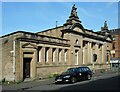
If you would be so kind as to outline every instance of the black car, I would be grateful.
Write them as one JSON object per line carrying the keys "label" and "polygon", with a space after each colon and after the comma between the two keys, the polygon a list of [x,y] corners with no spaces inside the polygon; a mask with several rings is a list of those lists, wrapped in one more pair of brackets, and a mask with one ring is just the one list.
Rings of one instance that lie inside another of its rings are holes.
{"label": "black car", "polygon": [[90,80],[92,76],[93,73],[92,72],[89,67],[79,67],[75,68],[70,68],[66,70],[68,71],[66,71],[61,74],[57,76],[56,75],[55,82],[55,83],[59,83],[68,82],[74,83],[78,81],[87,79]]}

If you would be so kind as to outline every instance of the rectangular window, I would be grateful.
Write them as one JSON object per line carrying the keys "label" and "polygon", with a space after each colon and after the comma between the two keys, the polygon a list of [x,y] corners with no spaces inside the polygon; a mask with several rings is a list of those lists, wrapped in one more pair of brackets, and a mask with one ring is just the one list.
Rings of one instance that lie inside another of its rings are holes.
{"label": "rectangular window", "polygon": [[52,61],[54,64],[55,60],[55,56],[56,52],[55,54],[56,49],[54,47],[52,50]]}
{"label": "rectangular window", "polygon": [[38,62],[41,62],[41,56],[42,52],[41,54],[42,48],[43,47],[39,47],[38,50]]}
{"label": "rectangular window", "polygon": [[84,40],[83,42],[83,47],[87,46],[86,45],[86,42]]}
{"label": "rectangular window", "polygon": [[99,44],[98,48],[101,49],[102,48],[102,44]]}
{"label": "rectangular window", "polygon": [[48,54],[49,48],[50,47],[46,47],[45,50],[45,63],[49,62],[48,61],[48,56],[49,52]]}
{"label": "rectangular window", "polygon": [[58,61],[60,64],[61,60],[61,55],[62,49],[59,49],[58,54]]}
{"label": "rectangular window", "polygon": [[112,49],[115,49],[115,43],[112,44]]}
{"label": "rectangular window", "polygon": [[75,65],[78,65],[78,50],[75,50],[75,63],[76,61]]}
{"label": "rectangular window", "polygon": [[115,58],[115,54],[113,54],[113,58]]}

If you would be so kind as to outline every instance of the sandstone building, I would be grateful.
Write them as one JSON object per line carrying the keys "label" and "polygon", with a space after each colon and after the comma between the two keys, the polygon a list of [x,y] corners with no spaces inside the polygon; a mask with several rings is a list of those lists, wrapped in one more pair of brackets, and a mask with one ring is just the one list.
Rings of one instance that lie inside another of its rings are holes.
{"label": "sandstone building", "polygon": [[[109,35],[104,33],[103,33],[103,29],[101,32],[95,32],[92,30],[85,29],[81,22],[77,14],[75,5],[73,5],[70,16],[69,17],[66,22],[66,23],[61,26],[43,31],[36,33],[32,33],[28,32],[20,31],[5,35],[1,37],[2,43],[2,49],[1,47],[2,55],[2,70],[0,73],[2,74],[2,78],[1,79],[5,78],[7,80],[13,80],[18,81],[23,80],[27,78],[34,79],[41,77],[49,76],[51,74],[55,73],[59,73],[70,67],[87,66],[91,68],[92,69],[104,69],[109,68],[110,57],[111,39]],[[97,59],[95,61],[93,55],[97,55]],[[109,29],[106,29],[106,25],[104,25],[104,30],[108,30]]]}
{"label": "sandstone building", "polygon": [[111,34],[113,39],[112,44],[111,55],[110,64],[111,62],[111,67],[116,67],[120,66],[120,28],[116,29],[114,29],[110,30],[110,34]]}

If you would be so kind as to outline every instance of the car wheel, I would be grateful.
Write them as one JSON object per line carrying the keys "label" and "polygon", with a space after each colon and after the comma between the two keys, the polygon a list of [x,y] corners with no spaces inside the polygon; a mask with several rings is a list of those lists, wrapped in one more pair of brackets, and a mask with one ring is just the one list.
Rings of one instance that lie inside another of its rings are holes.
{"label": "car wheel", "polygon": [[75,77],[71,77],[71,83],[75,83],[76,82],[76,78]]}
{"label": "car wheel", "polygon": [[91,75],[89,73],[87,76],[88,81],[89,80],[91,80]]}

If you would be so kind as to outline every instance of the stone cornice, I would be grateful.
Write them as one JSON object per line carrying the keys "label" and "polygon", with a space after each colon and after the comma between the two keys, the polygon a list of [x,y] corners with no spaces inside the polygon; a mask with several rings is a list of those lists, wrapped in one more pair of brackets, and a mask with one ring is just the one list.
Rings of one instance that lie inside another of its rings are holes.
{"label": "stone cornice", "polygon": [[44,44],[55,45],[59,46],[70,47],[70,44],[64,43],[54,42],[42,40],[39,40],[27,38],[24,38],[20,37],[22,38],[17,38],[17,40],[22,41],[31,42],[39,44]]}
{"label": "stone cornice", "polygon": [[[110,41],[104,38],[106,38],[106,37],[102,35],[98,35],[100,34],[96,33],[95,32],[96,36],[94,35],[88,34],[85,32],[83,33],[75,31],[71,29],[65,29],[63,30],[60,31],[66,33],[66,32],[75,34],[79,35],[83,35],[81,36],[86,37],[98,40],[103,41],[112,42]],[[104,37],[99,37],[99,36],[103,36]]]}

